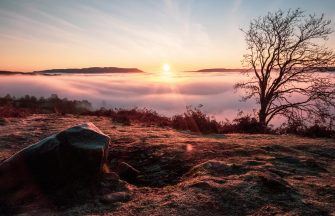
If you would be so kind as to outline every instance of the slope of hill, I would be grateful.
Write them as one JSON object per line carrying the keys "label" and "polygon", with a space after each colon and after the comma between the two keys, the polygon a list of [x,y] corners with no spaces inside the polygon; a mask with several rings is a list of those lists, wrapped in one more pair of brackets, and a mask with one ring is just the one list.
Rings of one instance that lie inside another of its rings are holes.
{"label": "slope of hill", "polygon": [[106,73],[140,73],[144,72],[136,68],[129,68],[109,67],[90,67],[88,68],[84,68],[76,69],[78,68],[66,69],[54,69],[38,71],[33,72],[33,73],[38,74],[59,74],[57,73],[64,74],[87,74]]}
{"label": "slope of hill", "polygon": [[[283,135],[239,134],[228,134],[224,136],[210,135],[204,136],[178,131],[169,128],[147,127],[137,124],[126,126],[114,123],[109,118],[96,116],[48,115],[34,115],[23,118],[7,118],[4,126],[0,126],[0,162],[15,152],[50,135],[77,124],[90,121],[112,138],[109,153],[111,171],[117,171],[119,162],[126,162],[141,172],[136,180],[121,176],[119,181],[125,186],[117,189],[131,194],[131,198],[120,202],[107,202],[95,196],[85,202],[74,205],[59,206],[47,205],[41,207],[27,202],[16,208],[17,213],[25,213],[29,215],[175,215],[330,215],[335,212],[335,148],[333,139],[314,139]],[[104,191],[116,190],[112,188],[103,188]]]}
{"label": "slope of hill", "polygon": [[91,67],[87,68],[80,68],[60,69],[54,69],[37,71],[29,72],[25,72],[5,71],[0,71],[0,75],[18,75],[16,74],[25,75],[42,75],[63,74],[94,74],[121,73],[143,73],[143,71],[136,68],[129,68],[109,67]]}
{"label": "slope of hill", "polygon": [[[221,68],[211,68],[207,69],[202,69],[194,71],[189,71],[192,72],[246,72],[249,70],[247,69],[237,69],[239,68],[235,69]],[[322,72],[333,72],[335,71],[335,67],[324,67],[320,68],[316,68],[314,69],[318,69]],[[250,71],[252,71],[251,69]]]}
{"label": "slope of hill", "polygon": [[234,69],[218,68],[212,68],[208,69],[203,69],[195,71],[190,71],[193,72],[242,72],[247,70],[245,69]]}
{"label": "slope of hill", "polygon": [[32,75],[32,73],[17,72],[15,71],[0,71],[0,75],[20,75],[18,74],[23,75],[28,74]]}

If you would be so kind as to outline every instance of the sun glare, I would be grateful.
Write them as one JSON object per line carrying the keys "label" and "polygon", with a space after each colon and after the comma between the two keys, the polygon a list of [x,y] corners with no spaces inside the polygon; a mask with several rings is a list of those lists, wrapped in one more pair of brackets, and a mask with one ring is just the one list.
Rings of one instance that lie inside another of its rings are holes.
{"label": "sun glare", "polygon": [[174,72],[171,67],[170,64],[166,63],[165,62],[162,66],[162,68],[160,74],[159,79],[164,82],[169,82],[169,83],[173,82],[174,78],[173,79]]}
{"label": "sun glare", "polygon": [[170,65],[165,63],[164,65],[163,63],[163,71],[166,72],[170,72]]}

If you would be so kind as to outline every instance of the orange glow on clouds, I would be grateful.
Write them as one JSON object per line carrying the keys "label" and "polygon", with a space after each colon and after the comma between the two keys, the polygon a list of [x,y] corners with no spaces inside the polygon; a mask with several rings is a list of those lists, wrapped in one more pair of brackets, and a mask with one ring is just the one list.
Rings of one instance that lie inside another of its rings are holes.
{"label": "orange glow on clouds", "polygon": [[[172,0],[145,2],[147,1],[91,1],[87,2],[69,1],[32,1],[0,1],[0,70],[29,71],[58,68],[77,68],[97,66],[135,67],[148,72],[154,72],[161,71],[162,62],[167,62],[172,65],[174,71],[182,71],[221,67],[232,68],[241,68],[241,60],[246,48],[240,28],[246,27],[252,18],[263,15],[272,10],[287,6],[287,1],[264,1],[260,4],[252,1],[180,1]],[[334,17],[334,11],[329,3],[305,0],[304,7],[308,13],[325,13],[329,18]],[[335,49],[335,38],[333,35],[326,45]],[[292,8],[302,7],[298,3],[290,1]]]}

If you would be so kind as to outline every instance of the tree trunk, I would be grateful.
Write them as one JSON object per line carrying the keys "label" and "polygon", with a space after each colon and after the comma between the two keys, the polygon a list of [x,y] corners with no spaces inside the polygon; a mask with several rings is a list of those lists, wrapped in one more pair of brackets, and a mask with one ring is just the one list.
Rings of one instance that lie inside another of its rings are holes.
{"label": "tree trunk", "polygon": [[266,116],[266,111],[268,104],[266,96],[265,98],[266,92],[267,81],[265,80],[266,81],[262,80],[264,81],[260,83],[261,87],[260,104],[260,109],[258,114],[259,116],[259,120],[260,130],[263,131],[264,131],[267,125],[266,124],[266,120],[267,114]]}
{"label": "tree trunk", "polygon": [[261,104],[261,108],[258,114],[259,116],[259,122],[260,128],[263,132],[265,130],[267,126],[266,121],[266,106],[263,102],[263,104]]}

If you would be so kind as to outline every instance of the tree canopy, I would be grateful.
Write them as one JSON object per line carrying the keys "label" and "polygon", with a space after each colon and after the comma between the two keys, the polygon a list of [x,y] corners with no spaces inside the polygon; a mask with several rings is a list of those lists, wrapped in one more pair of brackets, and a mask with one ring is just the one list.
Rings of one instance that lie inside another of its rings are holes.
{"label": "tree canopy", "polygon": [[331,27],[331,21],[326,19],[324,15],[318,16],[314,14],[308,15],[300,9],[284,11],[280,10],[252,20],[249,26],[246,30],[242,29],[245,35],[245,39],[247,46],[247,52],[244,56],[242,62],[248,68],[252,75],[246,82],[237,83],[234,87],[244,89],[245,94],[243,100],[255,98],[259,105],[258,116],[260,124],[266,127],[273,118],[278,115],[291,116],[317,116],[323,119],[333,117],[335,108],[335,75],[330,73],[322,73],[329,67],[334,66],[335,55],[333,51],[324,45],[324,41],[328,39],[333,30]]}

